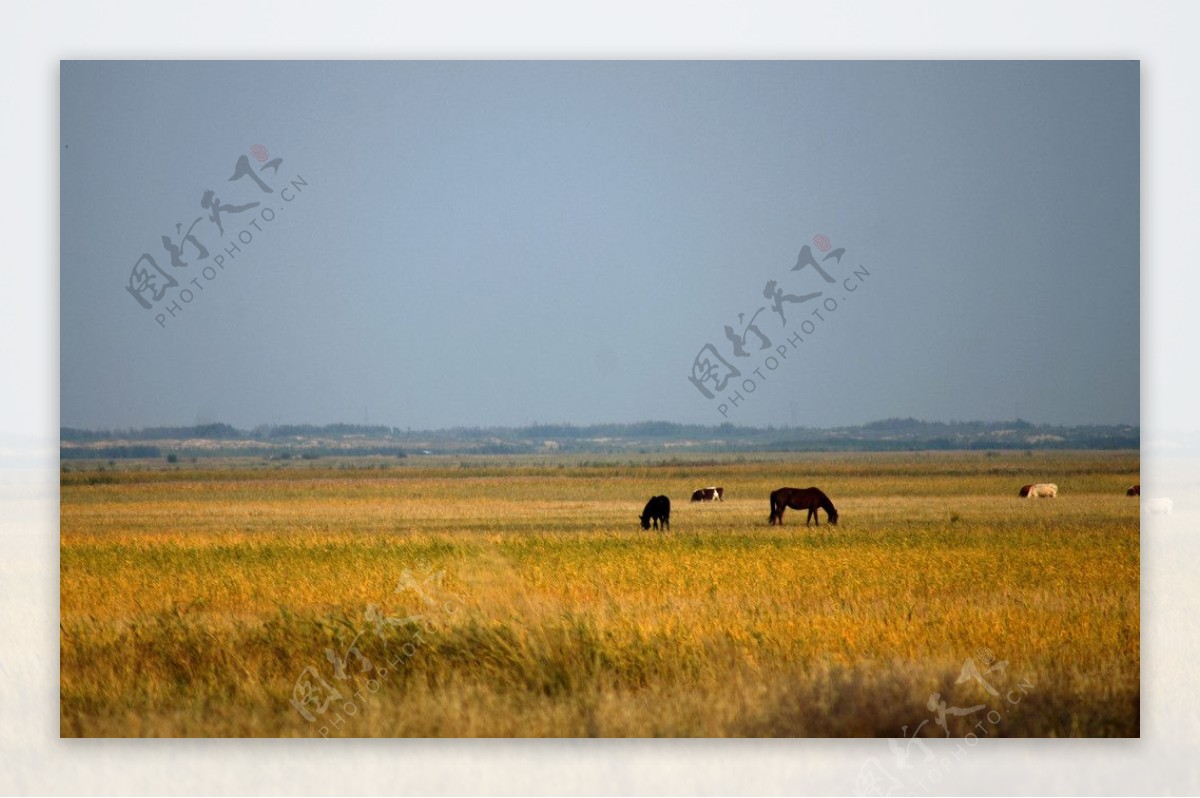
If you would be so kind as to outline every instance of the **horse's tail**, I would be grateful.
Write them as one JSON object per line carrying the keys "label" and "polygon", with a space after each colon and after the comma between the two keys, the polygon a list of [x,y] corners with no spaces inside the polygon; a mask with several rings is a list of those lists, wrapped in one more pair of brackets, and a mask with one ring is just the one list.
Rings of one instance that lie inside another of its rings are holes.
{"label": "horse's tail", "polygon": [[777,497],[774,491],[770,496],[770,510],[769,523],[773,524],[776,522],[779,512]]}

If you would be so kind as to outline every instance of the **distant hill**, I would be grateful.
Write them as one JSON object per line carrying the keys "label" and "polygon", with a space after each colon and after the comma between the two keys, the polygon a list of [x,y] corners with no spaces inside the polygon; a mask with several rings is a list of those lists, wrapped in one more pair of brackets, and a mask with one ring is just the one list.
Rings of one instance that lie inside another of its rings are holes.
{"label": "distant hill", "polygon": [[548,424],[523,427],[467,428],[415,431],[379,425],[263,425],[247,431],[218,423],[187,427],[162,427],[116,430],[61,429],[61,458],[153,458],[172,455],[189,457],[247,455],[279,458],[370,455],[402,457],[412,454],[523,454],[527,453],[714,452],[1100,449],[1138,449],[1141,443],[1139,426],[1067,426],[1037,425],[1021,420],[1002,422],[931,422],[898,417],[856,426],[823,429],[804,427],[745,427],[727,423],[717,426],[680,424],[660,421],[590,425]]}

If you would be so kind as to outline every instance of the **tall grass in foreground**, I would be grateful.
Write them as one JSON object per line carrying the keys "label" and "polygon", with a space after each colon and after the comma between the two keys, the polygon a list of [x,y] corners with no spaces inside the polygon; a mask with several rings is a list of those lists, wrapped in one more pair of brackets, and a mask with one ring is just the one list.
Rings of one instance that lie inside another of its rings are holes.
{"label": "tall grass in foreground", "polygon": [[[1015,736],[1127,736],[1139,734],[1138,506],[1122,490],[1137,479],[1137,454],[982,455],[862,455],[591,465],[551,458],[362,469],[309,466],[270,471],[235,463],[221,469],[117,470],[110,483],[88,483],[87,472],[64,474],[62,495],[61,634],[61,731],[65,736],[380,736],[896,735],[929,719],[920,733],[942,735],[929,702],[934,693],[950,708],[987,707],[988,712],[946,716],[947,732]],[[842,525],[804,528],[802,513],[788,512],[785,527],[766,526],[768,492],[784,485],[821,485],[839,507]],[[640,531],[635,516],[655,492],[673,496],[672,531]],[[1031,502],[1015,498],[1020,483],[1058,481],[1061,498]],[[723,484],[724,504],[688,504],[692,487]],[[292,705],[304,680],[340,700]],[[970,660],[981,676],[960,681]]]}

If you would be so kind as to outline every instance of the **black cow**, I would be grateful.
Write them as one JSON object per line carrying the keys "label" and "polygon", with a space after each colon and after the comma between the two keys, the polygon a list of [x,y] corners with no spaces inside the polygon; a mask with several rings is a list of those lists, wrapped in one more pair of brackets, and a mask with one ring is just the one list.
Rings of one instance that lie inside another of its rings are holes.
{"label": "black cow", "polygon": [[723,487],[706,487],[694,491],[691,498],[691,502],[708,501],[723,501]]}
{"label": "black cow", "polygon": [[660,521],[664,530],[669,529],[670,501],[668,497],[664,495],[653,496],[648,502],[640,518],[642,528],[648,530],[653,522],[654,528],[658,530]]}

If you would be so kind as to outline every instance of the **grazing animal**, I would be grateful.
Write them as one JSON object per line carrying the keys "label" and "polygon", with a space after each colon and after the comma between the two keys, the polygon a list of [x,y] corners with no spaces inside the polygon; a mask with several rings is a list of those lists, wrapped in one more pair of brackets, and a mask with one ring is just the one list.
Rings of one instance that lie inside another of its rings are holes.
{"label": "grazing animal", "polygon": [[723,487],[705,487],[694,491],[691,498],[691,502],[708,501],[723,501]]}
{"label": "grazing animal", "polygon": [[1027,498],[1054,498],[1057,496],[1058,486],[1052,483],[1044,483],[1031,485],[1027,494]]}
{"label": "grazing animal", "polygon": [[1140,484],[1136,484],[1127,489],[1126,496],[1132,497],[1135,496],[1140,496]]}
{"label": "grazing animal", "polygon": [[1022,486],[1019,492],[1019,497],[1026,498],[1029,496],[1030,489],[1033,488],[1033,484],[1027,484]]}
{"label": "grazing animal", "polygon": [[771,512],[769,520],[772,525],[776,523],[782,525],[784,512],[788,507],[799,510],[807,510],[806,526],[815,520],[819,527],[818,508],[826,510],[828,521],[831,525],[838,525],[838,512],[826,494],[816,487],[810,487],[805,489],[785,487],[773,491],[770,495]]}
{"label": "grazing animal", "polygon": [[659,529],[660,522],[664,530],[669,529],[670,501],[666,495],[659,495],[653,497],[648,501],[640,518],[642,528],[647,530],[651,528],[652,521],[655,529]]}
{"label": "grazing animal", "polygon": [[1173,509],[1173,501],[1169,498],[1152,498],[1144,502],[1142,506],[1143,510],[1152,514],[1170,514]]}

